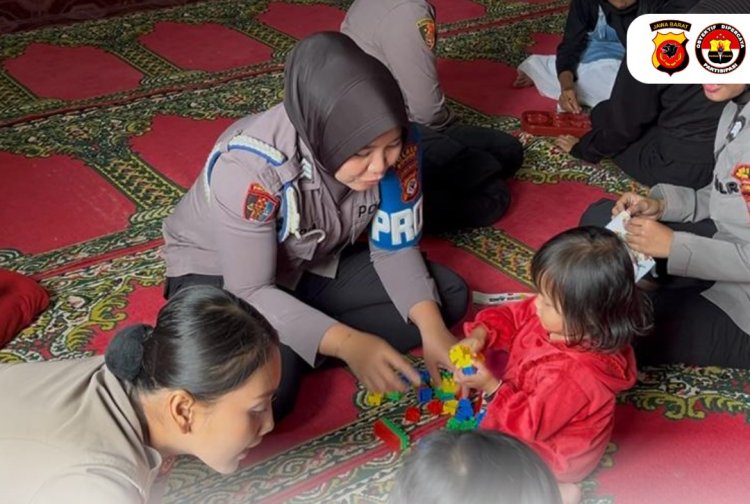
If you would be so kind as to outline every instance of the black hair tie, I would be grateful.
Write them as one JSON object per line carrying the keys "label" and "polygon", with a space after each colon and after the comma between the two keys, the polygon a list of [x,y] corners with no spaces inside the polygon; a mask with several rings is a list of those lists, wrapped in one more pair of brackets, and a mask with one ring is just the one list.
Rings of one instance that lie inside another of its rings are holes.
{"label": "black hair tie", "polygon": [[144,350],[143,343],[147,340],[151,333],[151,328],[144,324],[136,324],[138,325],[129,326],[118,332],[109,344],[105,353],[105,363],[112,373],[120,379],[133,383],[141,371]]}

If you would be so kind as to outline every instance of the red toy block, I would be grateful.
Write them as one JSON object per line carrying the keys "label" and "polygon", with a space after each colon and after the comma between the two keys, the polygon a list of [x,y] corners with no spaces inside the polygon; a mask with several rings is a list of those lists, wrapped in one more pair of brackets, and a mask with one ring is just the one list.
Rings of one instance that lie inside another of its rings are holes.
{"label": "red toy block", "polygon": [[404,417],[405,421],[414,423],[419,421],[421,417],[421,410],[417,407],[411,406],[406,409]]}
{"label": "red toy block", "polygon": [[408,447],[409,443],[408,435],[399,427],[389,420],[381,418],[376,421],[373,426],[374,434],[386,444],[392,450],[398,452]]}
{"label": "red toy block", "polygon": [[522,113],[521,122],[521,126],[523,130],[534,135],[545,136],[573,135],[579,138],[591,130],[591,121],[587,114],[560,113],[545,111],[527,111]]}
{"label": "red toy block", "polygon": [[427,409],[431,414],[436,415],[441,415],[443,410],[443,402],[437,399],[435,399],[426,404]]}

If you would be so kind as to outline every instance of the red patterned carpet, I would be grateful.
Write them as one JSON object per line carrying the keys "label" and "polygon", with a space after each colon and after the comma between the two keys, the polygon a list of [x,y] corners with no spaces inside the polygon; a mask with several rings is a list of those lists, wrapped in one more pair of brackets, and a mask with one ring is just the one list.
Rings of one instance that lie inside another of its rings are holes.
{"label": "red patterned carpet", "polygon": [[[295,40],[317,30],[337,29],[349,0],[218,0],[6,35],[0,41],[0,266],[37,277],[52,292],[52,305],[37,322],[0,351],[0,361],[75,358],[102,352],[114,332],[125,324],[151,320],[162,305],[163,263],[159,256],[161,221],[198,173],[216,136],[234,119],[281,100],[281,62]],[[585,503],[746,503],[750,485],[743,472],[750,464],[750,377],[746,371],[671,367],[646,369],[637,387],[621,397],[615,435],[600,468],[585,482]],[[221,478],[195,460],[181,460],[173,470],[167,501],[176,503],[281,502],[384,502],[401,459],[372,438],[372,421],[379,416],[400,419],[413,394],[374,409],[363,404],[364,392],[344,368],[319,372],[304,383],[303,397],[292,416],[280,424],[237,474]],[[527,265],[534,249],[552,234],[575,224],[584,207],[604,194],[639,188],[608,165],[590,166],[556,152],[548,139],[520,135],[526,149],[526,163],[512,184],[515,199],[507,216],[494,227],[424,241],[429,257],[457,269],[477,291],[529,290]],[[515,66],[530,52],[552,53],[559,40],[568,1],[434,0],[438,10],[440,73],[453,106],[466,121],[518,133],[518,116],[524,109],[552,107],[552,102],[538,97],[533,89],[511,89]],[[433,417],[407,429],[415,438],[441,425]]]}

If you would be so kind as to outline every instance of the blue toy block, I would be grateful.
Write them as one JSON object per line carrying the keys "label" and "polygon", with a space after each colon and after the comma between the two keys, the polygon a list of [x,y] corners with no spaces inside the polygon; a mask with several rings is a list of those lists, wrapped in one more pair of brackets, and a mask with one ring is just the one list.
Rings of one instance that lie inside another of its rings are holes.
{"label": "blue toy block", "polygon": [[474,414],[473,409],[471,403],[468,399],[464,398],[459,400],[457,410],[455,416],[456,420],[461,421],[472,419],[474,418]]}
{"label": "blue toy block", "polygon": [[419,372],[422,385],[427,386],[429,386],[431,382],[431,377],[429,373],[426,369],[420,369]]}
{"label": "blue toy block", "polygon": [[433,396],[433,392],[431,388],[425,386],[419,387],[418,392],[418,400],[419,404],[424,404],[432,400]]}
{"label": "blue toy block", "polygon": [[477,372],[477,368],[473,366],[463,367],[462,370],[463,374],[467,376],[471,376],[476,374]]}

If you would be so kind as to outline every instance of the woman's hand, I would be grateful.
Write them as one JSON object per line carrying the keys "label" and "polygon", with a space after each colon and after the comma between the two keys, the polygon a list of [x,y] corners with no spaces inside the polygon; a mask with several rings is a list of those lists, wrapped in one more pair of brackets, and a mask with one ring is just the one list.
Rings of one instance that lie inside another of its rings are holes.
{"label": "woman's hand", "polygon": [[438,307],[434,301],[426,300],[415,304],[409,311],[409,316],[419,329],[423,346],[423,355],[427,369],[430,374],[433,386],[440,387],[442,383],[440,375],[440,369],[454,370],[449,358],[449,350],[457,341],[445,325]]}
{"label": "woman's hand", "polygon": [[623,211],[627,211],[631,217],[640,217],[654,220],[658,220],[663,216],[664,210],[664,201],[642,196],[632,192],[627,192],[620,197],[614,206],[612,212],[613,217],[619,214]]}
{"label": "woman's hand", "polygon": [[341,344],[338,354],[339,358],[345,361],[355,375],[370,392],[407,391],[408,387],[402,378],[402,376],[409,380],[414,386],[420,384],[420,376],[408,360],[382,339],[370,334],[356,331]]}
{"label": "woman's hand", "polygon": [[557,147],[567,153],[570,153],[574,146],[579,142],[579,138],[572,135],[561,135],[555,139],[555,143]]}
{"label": "woman's hand", "polygon": [[427,369],[430,374],[432,381],[434,387],[440,387],[442,382],[440,374],[440,369],[454,370],[449,358],[449,350],[457,341],[444,325],[442,330],[433,331],[429,334],[422,334],[423,348],[423,356]]}
{"label": "woman's hand", "polygon": [[633,217],[624,225],[627,232],[625,239],[627,243],[633,250],[650,256],[656,258],[667,258],[669,254],[674,234],[673,230],[652,218],[644,217]]}

